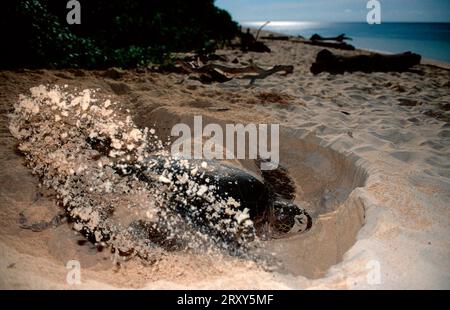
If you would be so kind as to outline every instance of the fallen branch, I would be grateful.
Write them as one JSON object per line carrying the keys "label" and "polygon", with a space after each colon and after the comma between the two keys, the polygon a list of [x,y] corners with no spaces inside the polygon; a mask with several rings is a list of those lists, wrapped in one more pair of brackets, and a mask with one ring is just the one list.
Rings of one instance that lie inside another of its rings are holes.
{"label": "fallen branch", "polygon": [[250,85],[254,84],[257,79],[264,79],[269,76],[275,73],[280,72],[284,72],[284,75],[287,75],[293,73],[293,71],[294,67],[290,65],[277,65],[267,70],[262,69],[258,67],[255,67],[255,72],[250,73],[247,75],[242,76],[241,79],[250,79]]}
{"label": "fallen branch", "polygon": [[267,36],[264,36],[260,38],[266,40],[281,41],[289,41],[290,37],[288,36],[276,36],[271,35]]}
{"label": "fallen branch", "polygon": [[317,34],[315,34],[309,39],[312,41],[331,41],[342,42],[345,40],[352,40],[352,38],[346,37],[345,34],[342,34],[336,37],[323,37]]}
{"label": "fallen branch", "polygon": [[246,79],[250,79],[252,85],[256,79],[263,79],[277,72],[284,72],[285,75],[293,73],[293,66],[287,65],[277,65],[267,70],[254,65],[238,68],[215,64],[210,64],[199,66],[192,62],[189,63],[179,60],[175,63],[175,72],[182,72],[188,74],[200,74],[198,79],[204,83],[220,82],[220,83],[228,81],[234,78]]}
{"label": "fallen branch", "polygon": [[255,40],[257,41],[259,37],[260,33],[264,27],[268,25],[270,22],[271,21],[268,21],[264,23],[257,31]]}
{"label": "fallen branch", "polygon": [[[270,48],[266,46],[263,42],[257,41],[257,39],[250,33],[250,29],[247,29],[246,33],[241,33],[241,50],[244,52],[252,51],[253,52],[260,52],[262,53],[267,52],[271,52]],[[265,26],[266,24],[262,25]]]}

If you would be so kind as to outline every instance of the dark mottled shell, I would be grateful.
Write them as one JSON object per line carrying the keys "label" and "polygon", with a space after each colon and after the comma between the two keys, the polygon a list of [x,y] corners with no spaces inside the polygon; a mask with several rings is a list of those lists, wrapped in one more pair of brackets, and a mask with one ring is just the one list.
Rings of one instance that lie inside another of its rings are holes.
{"label": "dark mottled shell", "polygon": [[[250,216],[253,221],[258,222],[266,218],[268,210],[273,202],[274,196],[270,187],[265,184],[252,175],[242,170],[222,163],[218,161],[189,160],[189,168],[182,167],[177,160],[170,162],[170,167],[164,168],[167,159],[160,157],[153,157],[149,160],[154,165],[147,171],[151,173],[161,173],[165,170],[181,176],[184,173],[190,173],[190,169],[196,167],[197,171],[196,175],[190,178],[200,185],[213,185],[216,187],[215,194],[224,199],[231,197],[240,203],[240,209],[249,209]],[[206,167],[202,167],[202,163],[206,163]],[[199,203],[204,203],[204,201],[199,201]]]}

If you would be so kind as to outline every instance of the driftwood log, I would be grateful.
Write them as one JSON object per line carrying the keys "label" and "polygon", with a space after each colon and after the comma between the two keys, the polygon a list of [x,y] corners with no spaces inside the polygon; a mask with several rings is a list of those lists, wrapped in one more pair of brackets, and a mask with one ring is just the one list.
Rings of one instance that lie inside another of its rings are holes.
{"label": "driftwood log", "polygon": [[338,42],[314,40],[299,40],[301,41],[296,41],[305,44],[324,47],[337,49],[344,50],[355,50],[355,47],[345,42]]}
{"label": "driftwood log", "polygon": [[344,50],[355,50],[354,46],[343,41],[346,40],[353,40],[345,36],[345,34],[342,34],[336,37],[323,37],[317,34],[315,34],[308,40],[300,36],[296,39],[290,40],[293,42],[301,43],[315,46],[319,46],[329,48]]}
{"label": "driftwood log", "polygon": [[323,37],[317,34],[315,34],[309,39],[312,41],[331,41],[342,42],[345,40],[353,40],[350,38],[345,36],[345,34],[342,34],[338,36],[334,37]]}
{"label": "driftwood log", "polygon": [[270,35],[268,36],[264,36],[260,38],[264,40],[283,41],[289,41],[290,39],[290,37],[288,36],[278,36]]}
{"label": "driftwood log", "polygon": [[262,42],[258,41],[250,32],[250,28],[249,30],[248,28],[246,33],[241,33],[241,50],[244,52],[258,52],[263,53],[267,52],[270,53],[271,51],[269,47]]}
{"label": "driftwood log", "polygon": [[407,70],[416,65],[420,64],[421,56],[410,52],[400,54],[388,55],[378,54],[376,53],[368,55],[344,56],[333,54],[331,51],[324,49],[317,54],[315,63],[312,64],[310,71],[314,74],[318,74],[322,72],[328,72],[332,74],[342,74],[345,72],[353,72],[360,71],[369,73],[372,72],[390,72],[388,71],[402,72]]}

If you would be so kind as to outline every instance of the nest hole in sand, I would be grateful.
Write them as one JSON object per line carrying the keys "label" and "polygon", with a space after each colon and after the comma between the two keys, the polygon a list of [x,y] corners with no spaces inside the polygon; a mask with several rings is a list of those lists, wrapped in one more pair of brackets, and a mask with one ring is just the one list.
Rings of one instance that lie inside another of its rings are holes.
{"label": "nest hole in sand", "polygon": [[[330,147],[322,146],[318,138],[295,129],[280,126],[280,144],[279,151],[280,165],[287,170],[290,177],[295,181],[295,203],[305,208],[313,218],[312,228],[307,232],[284,238],[265,241],[264,250],[273,255],[281,263],[278,271],[295,275],[301,275],[310,278],[321,278],[330,267],[342,261],[343,256],[356,241],[357,234],[365,222],[365,214],[363,201],[353,191],[359,187],[363,187],[367,178],[367,172],[357,163],[358,159],[350,155],[345,155],[334,150]],[[156,128],[159,135],[162,139],[170,136],[173,126],[180,123],[187,124],[193,133],[194,117],[192,111],[161,107],[135,116],[136,124],[141,127],[148,126]],[[219,119],[214,116],[202,115],[203,125],[210,124],[219,124],[225,133],[225,125],[237,123],[233,120]],[[238,160],[233,163],[238,165],[254,175],[260,173],[255,160]]]}

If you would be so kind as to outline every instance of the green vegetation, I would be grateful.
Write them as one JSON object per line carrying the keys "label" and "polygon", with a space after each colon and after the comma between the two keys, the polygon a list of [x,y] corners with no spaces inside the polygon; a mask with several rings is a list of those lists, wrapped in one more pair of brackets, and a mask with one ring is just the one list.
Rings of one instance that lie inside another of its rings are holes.
{"label": "green vegetation", "polygon": [[67,14],[70,10],[66,8],[66,0],[19,0],[2,3],[4,16],[0,22],[6,45],[0,67],[70,67],[99,68],[111,66],[130,67],[163,61],[169,52],[181,52],[194,50],[207,53],[213,51],[216,47],[227,43],[238,34],[238,27],[227,12],[214,6],[214,0],[197,0],[193,1],[177,0],[81,0],[81,25],[68,25],[66,21]]}

